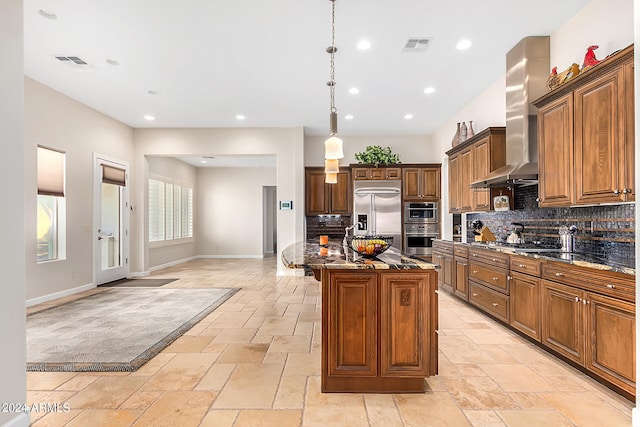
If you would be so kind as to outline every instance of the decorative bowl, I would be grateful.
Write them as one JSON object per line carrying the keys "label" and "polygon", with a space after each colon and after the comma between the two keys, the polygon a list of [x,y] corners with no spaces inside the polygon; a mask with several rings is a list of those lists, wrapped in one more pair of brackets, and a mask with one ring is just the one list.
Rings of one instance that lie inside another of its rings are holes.
{"label": "decorative bowl", "polygon": [[386,251],[393,244],[393,236],[383,236],[379,235],[367,236],[358,235],[354,236],[347,237],[347,242],[350,248],[359,254],[366,257],[374,257]]}

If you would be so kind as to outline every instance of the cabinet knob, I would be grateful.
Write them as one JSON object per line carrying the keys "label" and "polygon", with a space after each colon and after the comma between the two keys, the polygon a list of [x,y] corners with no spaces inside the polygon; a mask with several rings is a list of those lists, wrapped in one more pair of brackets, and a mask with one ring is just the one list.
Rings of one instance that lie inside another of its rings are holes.
{"label": "cabinet knob", "polygon": [[617,189],[616,189],[612,192],[615,194],[620,194],[620,191]]}
{"label": "cabinet knob", "polygon": [[495,258],[492,258],[493,263],[494,262],[497,262],[499,260]]}
{"label": "cabinet knob", "polygon": [[609,284],[605,286],[610,289],[615,289],[616,287],[615,285]]}
{"label": "cabinet knob", "polygon": [[555,275],[555,276],[560,277],[564,276],[562,275],[564,274],[560,272],[556,272]]}
{"label": "cabinet knob", "polygon": [[475,297],[476,297],[480,294],[476,293],[471,294]]}
{"label": "cabinet knob", "polygon": [[507,280],[513,280],[513,277],[509,275],[505,278],[507,278]]}
{"label": "cabinet knob", "polygon": [[498,281],[499,278],[494,276],[493,278],[492,276],[492,280],[497,281]]}
{"label": "cabinet knob", "polygon": [[577,303],[581,301],[582,300],[578,297],[575,297],[575,302]]}
{"label": "cabinet knob", "polygon": [[474,253],[472,255],[473,257],[477,257],[478,255]]}
{"label": "cabinet knob", "polygon": [[589,304],[591,302],[587,300],[582,300],[583,305]]}
{"label": "cabinet knob", "polygon": [[478,274],[478,270],[472,270],[472,273],[476,274],[477,272]]}
{"label": "cabinet knob", "polygon": [[622,193],[624,194],[628,194],[629,192],[629,190],[625,188],[626,189],[623,189]]}
{"label": "cabinet knob", "polygon": [[518,264],[518,267],[521,268],[526,269],[526,266],[523,264]]}
{"label": "cabinet knob", "polygon": [[493,302],[495,303],[492,303],[493,306],[496,307],[500,304]]}
{"label": "cabinet knob", "polygon": [[535,199],[537,201],[535,202],[540,202],[541,201],[541,197],[540,199],[539,197]]}

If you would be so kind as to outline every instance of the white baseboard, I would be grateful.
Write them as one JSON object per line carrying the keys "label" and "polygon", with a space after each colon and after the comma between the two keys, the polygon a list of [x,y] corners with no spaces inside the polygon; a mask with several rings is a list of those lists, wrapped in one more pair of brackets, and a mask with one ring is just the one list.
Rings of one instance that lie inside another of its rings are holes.
{"label": "white baseboard", "polygon": [[[190,261],[200,258],[197,256],[192,256],[194,257],[189,257],[184,259],[173,261],[163,264],[152,267],[149,268],[149,272],[151,272],[161,270],[166,268],[184,263]],[[148,275],[149,273],[145,274]]]}
{"label": "white baseboard", "polygon": [[129,278],[144,277],[149,276],[150,272],[148,271],[144,271],[142,272],[130,272],[127,276],[127,278]]}
{"label": "white baseboard", "polygon": [[632,426],[635,427],[640,427],[640,410],[636,407],[635,406],[632,410]]}
{"label": "white baseboard", "polygon": [[91,289],[96,288],[96,286],[93,282],[89,284],[77,287],[46,295],[39,297],[33,298],[26,301],[26,307],[29,307],[38,304],[46,302],[63,297],[75,294],[84,291]]}
{"label": "white baseboard", "polygon": [[231,259],[235,258],[242,259],[260,259],[264,258],[264,255],[260,254],[262,255],[202,255],[198,256],[198,258],[205,259]]}
{"label": "white baseboard", "polygon": [[1,427],[28,427],[30,424],[30,418],[28,414],[24,412],[18,414],[14,417],[8,421],[1,425]]}

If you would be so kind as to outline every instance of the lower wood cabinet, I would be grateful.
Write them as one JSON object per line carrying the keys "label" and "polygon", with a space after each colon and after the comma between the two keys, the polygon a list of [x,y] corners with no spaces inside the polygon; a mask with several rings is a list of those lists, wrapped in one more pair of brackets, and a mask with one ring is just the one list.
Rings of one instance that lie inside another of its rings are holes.
{"label": "lower wood cabinet", "polygon": [[424,378],[437,373],[437,315],[436,270],[347,271],[341,270],[323,269],[321,274],[323,319],[322,392],[424,392]]}
{"label": "lower wood cabinet", "polygon": [[511,273],[510,288],[510,325],[516,329],[536,340],[540,342],[540,324],[541,320],[540,311],[540,278],[518,273]]}
{"label": "lower wood cabinet", "polygon": [[542,343],[557,352],[579,364],[630,394],[635,396],[635,304],[584,291],[573,287],[542,279]]}
{"label": "lower wood cabinet", "polygon": [[459,243],[455,243],[454,246],[453,273],[454,279],[452,285],[454,294],[464,300],[468,301],[469,297],[468,287],[469,271],[468,250],[467,246]]}

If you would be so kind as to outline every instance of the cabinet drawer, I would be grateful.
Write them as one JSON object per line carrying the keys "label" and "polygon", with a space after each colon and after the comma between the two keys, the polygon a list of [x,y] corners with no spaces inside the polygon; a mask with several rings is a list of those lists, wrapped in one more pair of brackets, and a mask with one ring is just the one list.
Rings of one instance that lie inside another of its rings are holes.
{"label": "cabinet drawer", "polygon": [[470,262],[469,271],[469,277],[498,291],[508,294],[509,292],[509,282],[507,278],[507,270],[496,269],[492,266],[480,263],[472,259]]}
{"label": "cabinet drawer", "polygon": [[371,179],[371,175],[370,170],[369,168],[353,168],[352,171],[352,176],[353,180],[364,180]]}
{"label": "cabinet drawer", "polygon": [[485,263],[500,268],[509,269],[509,255],[502,253],[500,253],[494,250],[474,248],[475,247],[469,247],[469,258],[473,260],[474,259],[480,260]]}
{"label": "cabinet drawer", "polygon": [[450,254],[454,253],[453,252],[453,242],[446,241],[440,240],[434,240],[432,244],[432,248],[433,252],[442,252]]}
{"label": "cabinet drawer", "polygon": [[386,168],[386,174],[385,172],[386,179],[392,180],[395,179],[401,179],[401,168]]}
{"label": "cabinet drawer", "polygon": [[454,255],[458,257],[462,257],[467,258],[468,256],[468,248],[466,245],[462,244],[454,244]]}
{"label": "cabinet drawer", "polygon": [[557,262],[547,262],[542,265],[542,278],[576,287],[583,290],[592,291],[603,295],[622,299],[631,302],[635,302],[635,277],[618,273],[604,271]]}
{"label": "cabinet drawer", "polygon": [[500,293],[487,288],[475,282],[471,281],[469,283],[469,302],[487,312],[508,323],[509,321],[509,297]]}
{"label": "cabinet drawer", "polygon": [[510,267],[511,271],[515,271],[538,277],[540,277],[541,271],[541,262],[537,259],[529,257],[523,256],[510,256]]}

